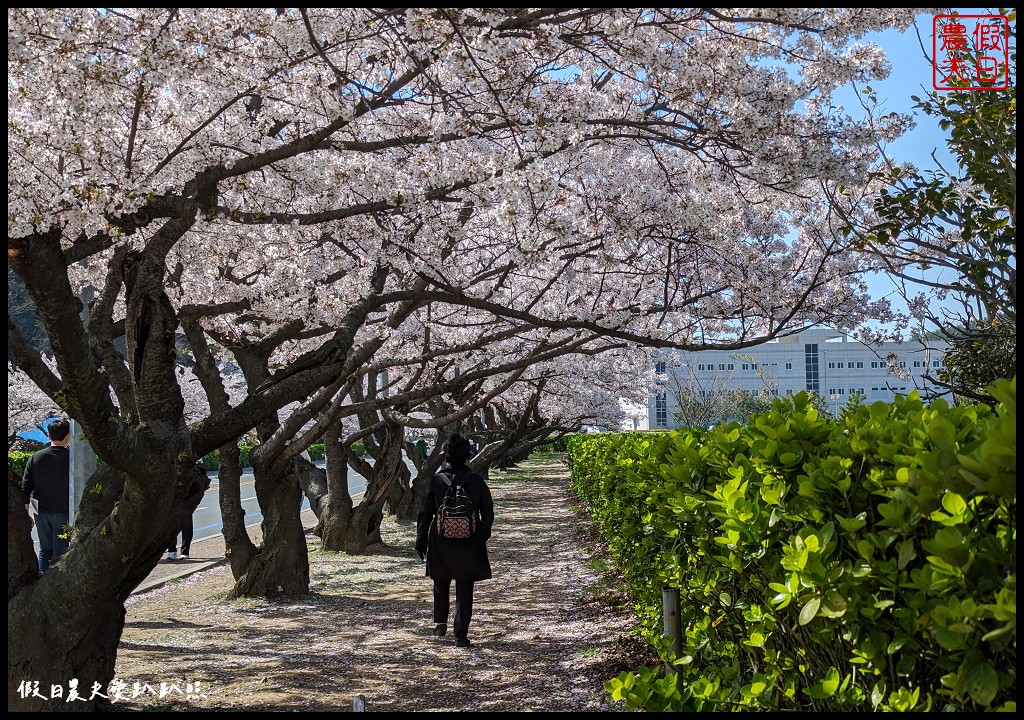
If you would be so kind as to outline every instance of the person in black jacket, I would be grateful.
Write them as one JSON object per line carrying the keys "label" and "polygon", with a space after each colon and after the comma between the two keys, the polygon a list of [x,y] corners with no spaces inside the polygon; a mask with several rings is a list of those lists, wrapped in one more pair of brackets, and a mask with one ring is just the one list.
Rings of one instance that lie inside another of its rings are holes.
{"label": "person in black jacket", "polygon": [[[494,519],[493,501],[488,487],[484,480],[467,465],[470,454],[470,442],[460,435],[454,435],[448,441],[445,449],[447,465],[432,478],[418,516],[417,525],[416,551],[421,560],[426,560],[426,575],[433,580],[433,605],[434,635],[441,638],[446,634],[450,604],[451,582],[455,581],[455,608],[453,629],[457,647],[469,647],[468,630],[472,616],[474,583],[478,581],[490,579],[492,575],[486,545],[490,537]],[[435,519],[449,487],[448,478],[457,483],[462,483],[477,515],[477,527],[471,538],[456,540],[446,539],[438,536]]]}
{"label": "person in black jacket", "polygon": [[38,507],[34,520],[40,544],[38,559],[39,572],[42,573],[68,549],[69,545],[66,528],[69,523],[70,469],[70,424],[66,419],[60,418],[50,422],[46,429],[51,445],[34,453],[26,463],[21,484],[26,510],[34,498]]}

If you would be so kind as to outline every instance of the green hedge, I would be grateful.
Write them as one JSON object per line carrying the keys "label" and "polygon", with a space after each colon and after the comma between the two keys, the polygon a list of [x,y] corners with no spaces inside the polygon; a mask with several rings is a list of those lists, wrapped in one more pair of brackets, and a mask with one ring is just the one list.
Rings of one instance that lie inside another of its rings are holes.
{"label": "green hedge", "polygon": [[33,451],[9,451],[9,465],[17,474],[19,478],[22,476],[26,464],[29,458],[34,454]]}
{"label": "green hedge", "polygon": [[[219,467],[218,453],[215,451],[205,456],[202,460],[203,464],[206,470],[211,471],[217,471]],[[324,443],[317,443],[312,445],[308,449],[310,458],[314,463],[324,459]],[[249,459],[249,454],[254,446],[248,445],[240,445],[240,462],[243,468],[247,468],[251,467],[251,463]],[[351,447],[358,457],[364,457],[366,453],[365,445],[362,441],[358,441]]]}
{"label": "green hedge", "polygon": [[[820,416],[805,395],[777,400],[769,413],[709,430],[574,436],[568,443],[574,485],[615,555],[636,603],[646,637],[677,670],[676,679],[653,667],[625,673],[605,684],[614,698],[648,710],[720,711],[729,710],[951,711],[1015,710],[1016,427],[1015,380],[994,385],[1000,408],[952,407],[940,400],[926,407],[917,396],[855,408],[838,421]],[[662,636],[662,588],[680,589],[683,651],[672,657]]]}

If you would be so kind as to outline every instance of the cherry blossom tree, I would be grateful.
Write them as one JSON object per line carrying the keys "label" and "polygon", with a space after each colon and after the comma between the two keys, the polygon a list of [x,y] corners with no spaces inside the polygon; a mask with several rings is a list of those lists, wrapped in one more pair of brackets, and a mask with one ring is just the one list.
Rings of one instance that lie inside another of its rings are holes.
{"label": "cherry blossom tree", "polygon": [[[9,265],[26,284],[53,349],[58,372],[46,368],[31,347],[18,347],[17,365],[83,429],[104,465],[91,480],[66,556],[38,580],[23,560],[27,534],[9,554],[9,695],[16,710],[64,709],[64,703],[17,696],[18,683],[25,678],[110,680],[124,616],[123,601],[159,560],[168,541],[209,484],[195,459],[218,447],[225,458],[240,435],[256,427],[261,441],[252,458],[266,527],[262,548],[250,547],[240,591],[266,594],[306,592],[295,459],[314,437],[346,414],[375,410],[396,426],[407,406],[454,389],[411,376],[400,394],[359,399],[351,394],[371,372],[417,367],[407,342],[424,338],[422,312],[459,307],[486,319],[485,331],[532,339],[540,350],[470,375],[486,396],[531,364],[600,343],[685,349],[742,348],[811,322],[849,327],[887,308],[868,303],[857,249],[836,232],[830,190],[863,186],[876,159],[876,141],[903,131],[903,118],[857,122],[832,108],[831,91],[853,79],[870,80],[888,72],[881,51],[856,41],[868,31],[908,24],[914,13],[898,9],[750,9],[735,15],[712,9],[18,8],[9,10]],[[248,395],[232,405],[207,358],[195,368],[209,399],[209,415],[189,423],[175,356],[181,331],[198,359],[209,338],[229,349],[245,374]],[[462,346],[481,342],[478,326],[450,327]],[[78,294],[91,285],[97,293],[84,323]],[[50,628],[52,639],[38,643],[38,627]]]}
{"label": "cherry blossom tree", "polygon": [[618,348],[598,355],[572,354],[532,366],[527,376],[508,391],[498,397],[473,418],[472,434],[483,439],[484,443],[473,463],[474,468],[486,475],[490,466],[507,467],[526,458],[535,447],[581,430],[585,425],[618,428],[625,419],[624,401],[636,403],[655,389],[648,371],[650,355],[645,352],[627,353]]}
{"label": "cherry blossom tree", "polygon": [[[8,368],[8,436],[10,445],[18,433],[36,428],[46,419],[59,413],[59,408],[52,398],[45,393],[22,372],[9,363]],[[52,371],[54,367],[51,360],[47,364]]]}

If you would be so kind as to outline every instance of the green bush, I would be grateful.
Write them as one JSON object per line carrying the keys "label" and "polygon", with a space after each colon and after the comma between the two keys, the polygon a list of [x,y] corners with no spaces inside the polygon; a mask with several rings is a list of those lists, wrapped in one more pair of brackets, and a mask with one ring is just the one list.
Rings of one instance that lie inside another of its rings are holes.
{"label": "green bush", "polygon": [[9,467],[12,468],[19,478],[23,475],[25,466],[27,462],[31,457],[34,454],[33,451],[9,451]]}
{"label": "green bush", "polygon": [[[207,471],[217,471],[219,467],[218,453],[215,451],[208,454],[202,458],[202,464]],[[324,459],[324,443],[317,443],[309,446],[308,451],[312,462],[318,462]],[[254,446],[248,445],[240,445],[240,463],[243,468],[251,468],[251,463],[248,457]],[[365,444],[361,441],[357,441],[352,447],[354,452],[360,457],[365,456]]]}
{"label": "green bush", "polygon": [[[857,407],[838,421],[820,416],[805,394],[775,402],[771,412],[710,430],[576,436],[568,441],[574,488],[584,500],[622,568],[647,638],[678,671],[676,682],[647,667],[623,674],[605,684],[615,699],[650,710],[966,710],[1015,710],[1016,437],[1014,380],[993,385],[1000,407],[952,407],[940,400],[926,407],[917,396]],[[674,658],[662,636],[661,589],[679,588],[684,651]]]}

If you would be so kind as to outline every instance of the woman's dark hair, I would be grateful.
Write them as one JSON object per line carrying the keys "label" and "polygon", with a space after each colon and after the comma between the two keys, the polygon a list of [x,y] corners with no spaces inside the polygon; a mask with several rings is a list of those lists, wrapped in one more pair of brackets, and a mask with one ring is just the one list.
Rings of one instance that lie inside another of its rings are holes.
{"label": "woman's dark hair", "polygon": [[464,464],[471,456],[471,451],[469,439],[457,434],[449,439],[446,444],[446,461],[451,465]]}

